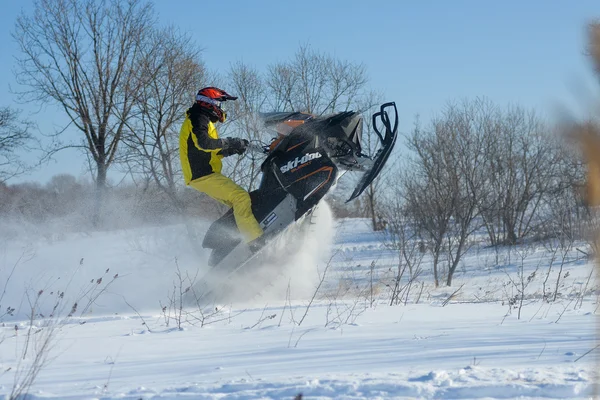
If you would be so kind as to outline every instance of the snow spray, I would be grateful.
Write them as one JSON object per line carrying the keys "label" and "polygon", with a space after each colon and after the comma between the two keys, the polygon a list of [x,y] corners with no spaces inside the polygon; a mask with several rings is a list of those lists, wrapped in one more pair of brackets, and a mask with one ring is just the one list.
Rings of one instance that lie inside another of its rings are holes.
{"label": "snow spray", "polygon": [[312,297],[319,283],[323,278],[330,256],[331,245],[334,234],[334,224],[333,215],[329,206],[326,202],[321,202],[312,212],[281,235],[276,241],[268,243],[267,246],[274,246],[273,253],[279,254],[276,258],[252,273],[251,278],[238,283],[234,301],[250,305],[263,306],[267,303],[272,304],[295,300],[300,300]]}

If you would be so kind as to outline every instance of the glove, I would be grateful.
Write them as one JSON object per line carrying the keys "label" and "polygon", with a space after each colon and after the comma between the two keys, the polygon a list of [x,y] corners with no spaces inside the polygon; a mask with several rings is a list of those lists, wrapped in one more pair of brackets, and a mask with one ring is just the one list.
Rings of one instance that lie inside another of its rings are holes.
{"label": "glove", "polygon": [[219,153],[226,157],[235,154],[243,154],[246,150],[249,143],[246,139],[234,138],[229,137],[223,140],[223,148]]}

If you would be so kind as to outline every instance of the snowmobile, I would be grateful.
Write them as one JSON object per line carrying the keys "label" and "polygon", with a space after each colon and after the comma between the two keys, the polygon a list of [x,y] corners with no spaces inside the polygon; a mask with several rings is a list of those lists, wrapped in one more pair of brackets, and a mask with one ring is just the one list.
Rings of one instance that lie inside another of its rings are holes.
{"label": "snowmobile", "polygon": [[357,198],[381,172],[396,142],[398,123],[398,113],[394,101],[381,105],[379,111],[372,115],[373,129],[381,143],[375,155],[364,154],[361,144],[363,127],[362,115],[352,111],[341,112],[326,116],[316,116],[299,112],[276,112],[261,114],[266,128],[274,128],[278,135],[270,145],[249,145],[249,151],[263,153],[266,157],[261,165],[262,178],[257,189],[250,192],[253,213],[264,231],[264,245],[258,252],[244,243],[236,226],[232,208],[210,226],[201,245],[212,251],[207,264],[212,267],[202,279],[204,286],[202,297],[215,290],[217,286],[239,272],[249,273],[269,257],[267,250],[274,239],[306,218],[332,188],[339,177],[348,171],[363,171],[362,176],[347,202]]}

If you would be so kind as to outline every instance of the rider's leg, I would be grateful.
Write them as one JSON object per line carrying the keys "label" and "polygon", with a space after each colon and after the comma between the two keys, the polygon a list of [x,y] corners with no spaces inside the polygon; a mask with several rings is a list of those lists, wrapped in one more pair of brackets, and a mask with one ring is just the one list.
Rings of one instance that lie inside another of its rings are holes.
{"label": "rider's leg", "polygon": [[219,173],[214,173],[192,181],[188,184],[196,189],[225,204],[233,208],[237,226],[247,243],[261,236],[263,231],[252,212],[250,196],[248,192],[227,177]]}

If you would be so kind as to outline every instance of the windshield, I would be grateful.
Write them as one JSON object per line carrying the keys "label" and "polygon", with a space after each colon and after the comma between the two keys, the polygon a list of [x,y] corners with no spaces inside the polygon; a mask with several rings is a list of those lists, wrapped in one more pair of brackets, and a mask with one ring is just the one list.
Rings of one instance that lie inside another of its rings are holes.
{"label": "windshield", "polygon": [[307,121],[313,119],[313,115],[307,113],[295,112],[272,112],[268,113],[262,113],[261,116],[264,122],[265,126],[279,135],[287,136],[294,128],[305,123]]}

